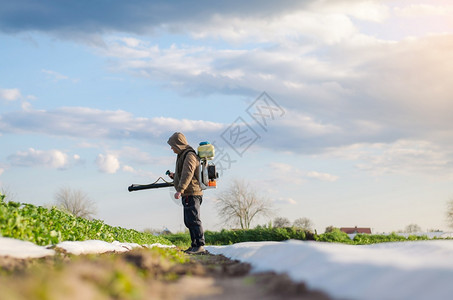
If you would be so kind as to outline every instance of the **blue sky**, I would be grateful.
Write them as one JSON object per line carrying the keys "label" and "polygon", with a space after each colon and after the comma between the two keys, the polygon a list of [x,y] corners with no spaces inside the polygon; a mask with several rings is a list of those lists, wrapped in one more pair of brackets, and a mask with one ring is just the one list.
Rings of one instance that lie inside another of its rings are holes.
{"label": "blue sky", "polygon": [[[98,217],[109,224],[138,229],[167,227],[174,231],[184,229],[181,208],[174,203],[168,189],[126,192],[130,183],[150,183],[174,167],[174,156],[165,141],[175,130],[185,133],[191,145],[207,140],[218,145],[218,159],[224,168],[218,190],[206,191],[202,208],[205,229],[215,230],[221,228],[215,208],[216,195],[237,178],[249,181],[254,188],[273,203],[276,215],[293,219],[310,217],[319,233],[329,226],[365,226],[379,232],[403,229],[408,224],[416,223],[424,229],[447,229],[445,218],[446,202],[453,197],[453,128],[451,120],[453,113],[453,26],[451,1],[258,1],[214,3],[207,1],[116,1],[104,2],[82,1],[23,1],[0,1],[0,186],[14,194],[16,200],[41,205],[52,203],[59,188],[68,187],[85,191],[98,205]],[[240,146],[230,134],[232,127],[250,130]],[[254,119],[253,115],[260,106],[267,117]],[[254,224],[267,223],[268,219],[260,219]]]}

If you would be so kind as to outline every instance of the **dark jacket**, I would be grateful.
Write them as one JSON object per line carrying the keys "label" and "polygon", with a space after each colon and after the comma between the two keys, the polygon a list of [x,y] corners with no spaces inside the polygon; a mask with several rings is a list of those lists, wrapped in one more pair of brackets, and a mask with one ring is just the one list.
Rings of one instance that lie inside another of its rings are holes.
{"label": "dark jacket", "polygon": [[199,160],[195,151],[187,142],[186,138],[182,133],[176,132],[169,138],[168,143],[171,146],[175,148],[178,154],[177,156],[175,170],[174,181],[175,189],[184,196],[193,195],[203,195],[198,178],[199,170]]}

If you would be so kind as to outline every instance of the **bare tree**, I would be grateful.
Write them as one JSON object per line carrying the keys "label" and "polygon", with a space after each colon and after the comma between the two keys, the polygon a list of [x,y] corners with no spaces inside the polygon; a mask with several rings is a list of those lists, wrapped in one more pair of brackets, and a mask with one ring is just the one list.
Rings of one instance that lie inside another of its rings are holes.
{"label": "bare tree", "polygon": [[309,218],[303,217],[305,218],[299,218],[294,221],[293,224],[294,227],[300,228],[304,230],[312,231],[313,229],[314,224],[313,223]]}
{"label": "bare tree", "polygon": [[86,193],[80,190],[74,190],[67,187],[63,187],[57,192],[55,196],[56,202],[56,206],[65,211],[70,213],[75,216],[84,218],[91,219],[97,211],[96,206],[94,201],[90,199]]}
{"label": "bare tree", "polygon": [[421,232],[422,230],[420,226],[416,224],[410,224],[405,227],[404,232],[409,233],[414,233]]}
{"label": "bare tree", "polygon": [[339,229],[338,230],[340,229],[335,227],[331,225],[325,228],[325,233],[329,233],[335,231],[335,229]]}
{"label": "bare tree", "polygon": [[290,227],[291,225],[291,223],[289,219],[284,217],[278,217],[274,219],[273,223],[273,227],[277,228]]}
{"label": "bare tree", "polygon": [[249,229],[253,219],[258,216],[270,216],[272,212],[271,208],[271,204],[268,199],[258,195],[249,185],[248,183],[235,179],[227,190],[220,193],[217,200],[216,205],[219,217],[227,224],[232,225],[238,225],[243,229]]}
{"label": "bare tree", "polygon": [[11,201],[15,201],[16,195],[14,192],[13,193],[9,187],[2,187],[0,193],[1,196],[0,197],[1,198],[5,201],[7,202]]}
{"label": "bare tree", "polygon": [[447,218],[448,226],[452,228],[453,228],[453,198],[451,198],[447,203],[447,215],[446,213]]}

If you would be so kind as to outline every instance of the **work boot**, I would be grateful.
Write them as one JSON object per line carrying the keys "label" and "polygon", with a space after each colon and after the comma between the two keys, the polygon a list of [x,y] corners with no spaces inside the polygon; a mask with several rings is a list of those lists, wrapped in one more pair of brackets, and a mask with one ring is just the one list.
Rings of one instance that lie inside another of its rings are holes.
{"label": "work boot", "polygon": [[191,254],[202,254],[206,253],[206,251],[204,247],[205,246],[197,246],[199,247],[194,247],[189,251],[186,253]]}
{"label": "work boot", "polygon": [[186,253],[187,253],[191,251],[192,251],[193,247],[189,247],[188,249],[184,250],[182,251]]}

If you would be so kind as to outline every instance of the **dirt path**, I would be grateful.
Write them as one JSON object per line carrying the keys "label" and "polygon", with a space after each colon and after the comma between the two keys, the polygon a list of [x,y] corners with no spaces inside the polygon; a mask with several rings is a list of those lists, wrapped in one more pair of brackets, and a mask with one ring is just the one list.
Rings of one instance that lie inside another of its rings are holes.
{"label": "dirt path", "polygon": [[218,289],[218,294],[213,294],[202,297],[196,299],[290,299],[323,300],[331,299],[326,295],[319,291],[308,290],[304,283],[295,283],[286,275],[279,275],[272,272],[251,274],[251,265],[228,259],[221,255],[204,255],[191,258],[201,264],[206,271],[207,278],[213,278],[213,286]]}
{"label": "dirt path", "polygon": [[303,283],[294,283],[287,276],[270,273],[250,274],[250,265],[231,260],[219,255],[198,255],[190,256],[177,254],[184,263],[171,257],[163,258],[161,250],[137,249],[126,253],[80,256],[73,256],[62,254],[52,258],[24,260],[0,257],[0,300],[45,299],[145,299],[211,299],[306,299],[313,300],[330,299],[322,292],[308,290]]}

